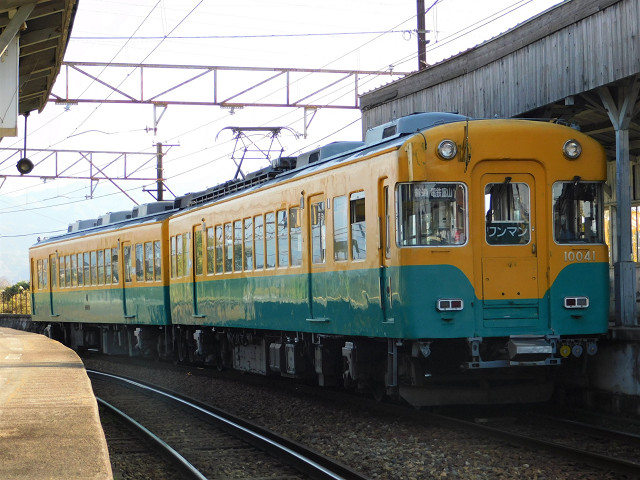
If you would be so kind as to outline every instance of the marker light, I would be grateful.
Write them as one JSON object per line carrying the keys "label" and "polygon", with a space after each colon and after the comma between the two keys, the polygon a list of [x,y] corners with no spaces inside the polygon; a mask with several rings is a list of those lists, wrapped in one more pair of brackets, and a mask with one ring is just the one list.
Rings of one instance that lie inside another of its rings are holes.
{"label": "marker light", "polygon": [[463,309],[463,299],[438,299],[437,304],[437,311],[459,311]]}
{"label": "marker light", "polygon": [[580,143],[574,139],[570,139],[564,143],[563,148],[563,152],[566,158],[570,160],[574,160],[578,158],[581,154],[582,149]]}
{"label": "marker light", "polygon": [[457,146],[455,142],[451,140],[442,140],[439,144],[437,149],[439,156],[445,160],[450,160],[454,158],[457,154]]}
{"label": "marker light", "polygon": [[597,344],[594,342],[592,342],[587,344],[587,354],[591,356],[596,354],[598,350]]}
{"label": "marker light", "polygon": [[568,309],[574,309],[589,308],[589,297],[564,297],[564,307]]}
{"label": "marker light", "polygon": [[564,358],[566,358],[570,355],[572,350],[570,346],[565,344],[561,346],[559,351],[560,355]]}
{"label": "marker light", "polygon": [[583,349],[582,345],[576,344],[574,344],[571,350],[574,357],[579,358],[582,354],[584,349]]}

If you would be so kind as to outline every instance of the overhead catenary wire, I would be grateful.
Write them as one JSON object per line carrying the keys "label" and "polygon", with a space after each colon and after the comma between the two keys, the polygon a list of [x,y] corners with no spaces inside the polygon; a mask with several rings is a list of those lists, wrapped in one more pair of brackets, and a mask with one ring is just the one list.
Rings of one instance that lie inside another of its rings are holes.
{"label": "overhead catenary wire", "polygon": [[[191,129],[190,130],[179,135],[174,136],[171,140],[177,138],[181,135],[186,135],[188,134],[196,131],[218,121],[220,121],[227,117],[225,116],[207,123],[204,125]],[[338,57],[325,65],[325,66],[330,65],[333,63],[355,51],[369,44],[376,39],[371,39],[355,49],[352,50]],[[386,33],[395,31],[394,30],[394,28],[405,23],[415,17],[415,15],[413,16],[408,18],[408,19],[389,30],[381,34],[383,35]],[[172,29],[172,33],[176,29],[179,24],[183,22],[197,7],[201,2],[185,16],[181,22]],[[332,134],[326,136],[321,139],[313,141],[316,143],[330,137],[332,135],[340,131],[342,129],[338,129]],[[160,43],[168,39],[172,39],[174,37],[171,37],[171,32],[163,37],[162,38]],[[437,0],[425,11],[429,11],[432,8],[437,4],[445,0]],[[192,152],[189,156],[208,150],[214,147],[207,147],[207,148],[199,150],[198,152]],[[200,166],[191,169],[191,172],[192,171],[203,166],[210,164],[212,162],[206,162]],[[159,46],[161,44],[158,44],[145,58],[145,59],[149,57]],[[295,112],[288,112],[281,116],[280,116],[276,118],[281,118],[285,117],[294,113]],[[358,120],[348,123],[341,128],[345,128],[357,122]],[[431,49],[436,48],[442,45],[435,45],[430,48]],[[304,150],[305,147],[303,147],[297,150],[296,151],[296,152]],[[220,159],[215,159],[212,161],[217,161]],[[180,156],[179,159],[184,158],[184,157]],[[79,128],[78,126],[74,132]],[[523,3],[522,0],[521,2],[517,2],[519,3]],[[530,2],[526,2],[524,3],[528,3]],[[466,27],[467,29],[470,27]],[[265,122],[265,124],[267,123],[269,122]],[[182,175],[183,173],[179,174]],[[479,23],[481,22],[476,22]],[[135,36],[135,31],[134,34]],[[225,157],[220,157],[223,158]]]}

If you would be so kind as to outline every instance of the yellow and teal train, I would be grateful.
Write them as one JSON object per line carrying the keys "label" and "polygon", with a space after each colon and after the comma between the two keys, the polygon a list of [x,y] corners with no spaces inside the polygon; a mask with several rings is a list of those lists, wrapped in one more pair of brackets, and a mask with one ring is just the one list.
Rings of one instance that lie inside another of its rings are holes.
{"label": "yellow and teal train", "polygon": [[401,397],[416,405],[543,399],[550,394],[549,374],[566,359],[596,354],[598,338],[607,331],[609,299],[608,249],[604,241],[603,189],[606,178],[606,156],[600,144],[575,129],[549,122],[518,120],[474,120],[458,114],[424,113],[403,117],[368,131],[364,142],[337,142],[296,157],[277,158],[270,167],[208,190],[71,225],[67,234],[40,241],[30,249],[33,296],[33,319],[46,325],[49,333],[76,348],[97,348],[107,353],[175,355],[182,359],[268,375],[314,378],[320,385],[343,385]]}

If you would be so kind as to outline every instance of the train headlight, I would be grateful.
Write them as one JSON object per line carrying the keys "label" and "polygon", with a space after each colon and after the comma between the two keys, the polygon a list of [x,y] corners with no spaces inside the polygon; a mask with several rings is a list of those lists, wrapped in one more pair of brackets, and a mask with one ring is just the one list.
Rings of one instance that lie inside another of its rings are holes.
{"label": "train headlight", "polygon": [[459,311],[463,309],[463,299],[438,299],[437,303],[437,307],[436,307],[438,311]]}
{"label": "train headlight", "polygon": [[454,158],[457,154],[457,146],[455,142],[451,140],[442,140],[437,147],[438,155],[445,160],[450,160]]}
{"label": "train headlight", "polygon": [[570,139],[564,143],[563,148],[563,152],[566,158],[570,160],[574,160],[578,158],[581,154],[582,149],[580,143],[574,139]]}
{"label": "train headlight", "polygon": [[572,350],[570,346],[565,344],[561,346],[559,351],[561,356],[564,358],[566,358],[571,354]]}

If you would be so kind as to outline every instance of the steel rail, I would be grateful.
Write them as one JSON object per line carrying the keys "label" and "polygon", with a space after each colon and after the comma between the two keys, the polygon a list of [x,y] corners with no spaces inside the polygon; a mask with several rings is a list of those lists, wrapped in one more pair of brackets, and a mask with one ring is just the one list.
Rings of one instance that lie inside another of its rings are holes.
{"label": "steel rail", "polygon": [[595,432],[611,439],[627,441],[631,440],[636,442],[640,442],[640,435],[634,433],[617,430],[601,426],[589,424],[584,422],[562,418],[551,415],[538,415],[542,418],[556,422],[565,424],[577,429],[581,429],[585,432]]}
{"label": "steel rail", "polygon": [[279,456],[284,457],[314,478],[321,480],[369,480],[369,478],[353,470],[347,466],[333,460],[298,443],[279,436],[273,432],[199,401],[162,388],[132,379],[111,374],[88,369],[87,374],[91,377],[104,378],[156,394],[197,412],[223,425],[253,445],[263,450],[271,452]]}
{"label": "steel rail", "polygon": [[198,480],[206,480],[208,479],[179,453],[164,441],[131,417],[106,401],[96,396],[97,402],[102,406],[144,435],[144,436],[154,447],[170,457],[170,460],[191,478]]}
{"label": "steel rail", "polygon": [[442,424],[451,425],[476,430],[502,440],[506,440],[525,446],[531,446],[544,449],[553,453],[560,451],[570,456],[574,459],[590,465],[606,469],[610,469],[632,475],[635,477],[640,477],[640,463],[633,462],[579,449],[558,443],[539,439],[529,436],[511,432],[466,420],[454,417],[432,413],[427,416]]}

